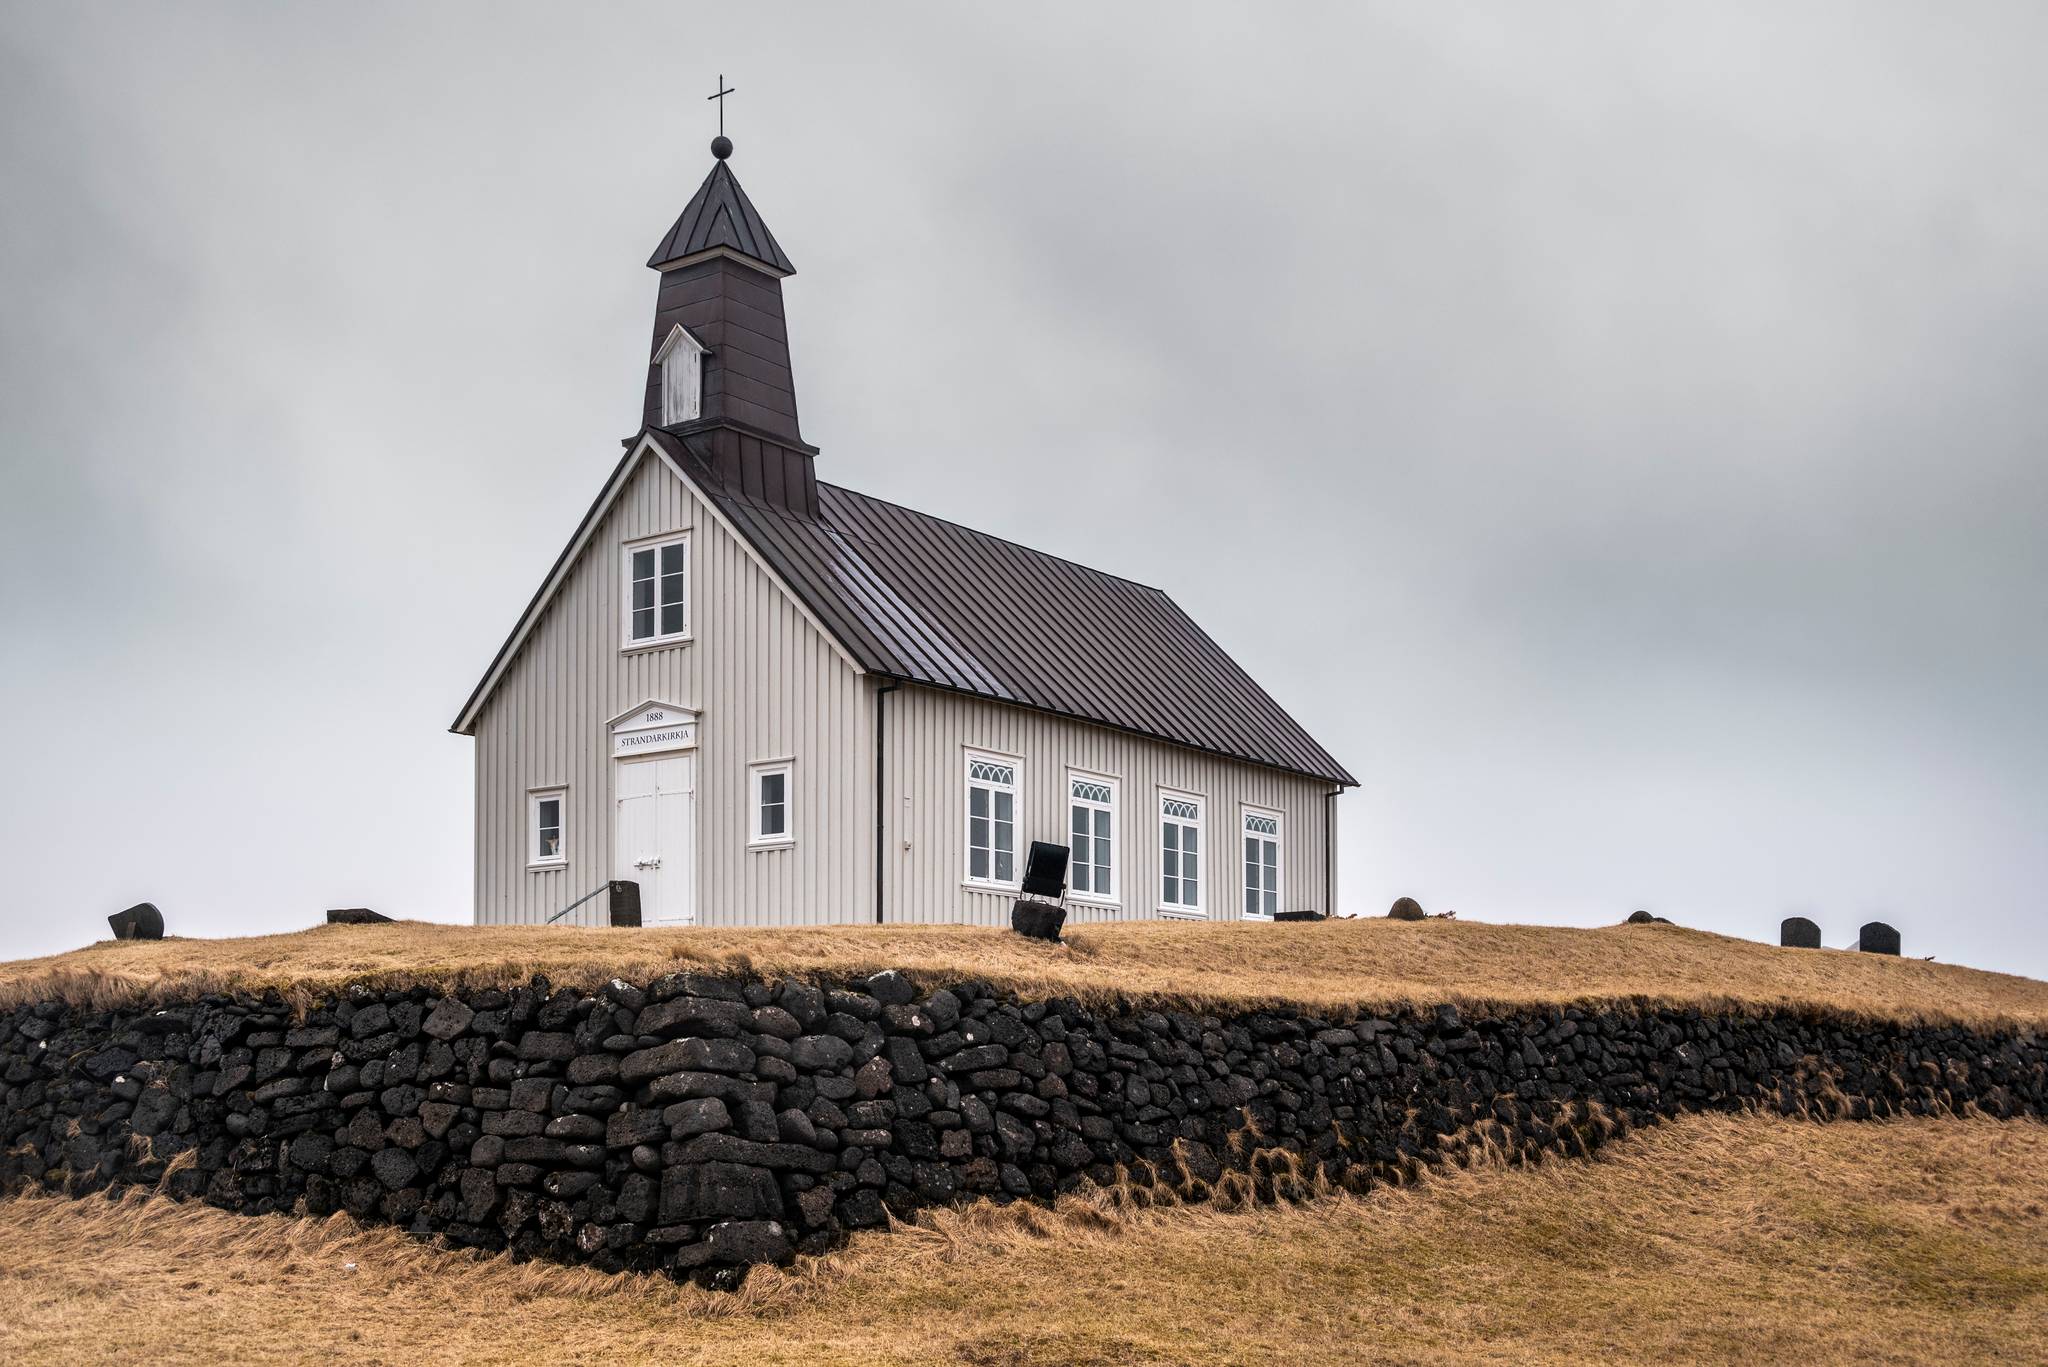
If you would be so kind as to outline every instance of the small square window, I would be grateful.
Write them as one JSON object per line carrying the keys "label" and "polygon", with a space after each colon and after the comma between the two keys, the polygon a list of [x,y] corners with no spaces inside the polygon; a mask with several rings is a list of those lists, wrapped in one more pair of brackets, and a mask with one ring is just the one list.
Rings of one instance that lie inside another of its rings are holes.
{"label": "small square window", "polygon": [[756,846],[779,846],[794,843],[792,814],[792,784],[793,764],[790,760],[753,765],[750,770],[751,810],[750,844]]}
{"label": "small square window", "polygon": [[529,865],[537,867],[559,866],[567,862],[565,833],[566,789],[536,791],[529,794]]}
{"label": "small square window", "polygon": [[627,547],[624,566],[624,631],[626,647],[689,639],[688,591],[688,537],[679,537],[658,543]]}

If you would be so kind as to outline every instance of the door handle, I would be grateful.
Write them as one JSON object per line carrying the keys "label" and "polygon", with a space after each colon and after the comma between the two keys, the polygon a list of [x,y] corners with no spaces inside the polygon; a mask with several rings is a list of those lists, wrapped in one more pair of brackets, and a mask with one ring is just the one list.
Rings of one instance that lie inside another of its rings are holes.
{"label": "door handle", "polygon": [[659,868],[662,862],[659,857],[648,859],[643,859],[635,861],[634,867],[638,869],[644,869]]}

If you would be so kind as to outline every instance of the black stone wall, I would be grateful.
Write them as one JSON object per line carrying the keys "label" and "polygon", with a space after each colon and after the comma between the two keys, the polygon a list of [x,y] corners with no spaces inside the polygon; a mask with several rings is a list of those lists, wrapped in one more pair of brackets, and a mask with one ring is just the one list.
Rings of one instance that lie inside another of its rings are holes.
{"label": "black stone wall", "polygon": [[1256,1184],[1314,1176],[1359,1188],[1483,1142],[1515,1157],[1584,1152],[1608,1134],[1685,1111],[1753,1107],[1845,1119],[1979,1109],[1999,1117],[2048,1114],[2048,1041],[2037,1033],[1876,1024],[1803,1014],[1710,1015],[1684,1010],[1529,1010],[1470,1019],[1451,1007],[1350,1021],[1274,1011],[1227,1017],[1140,1008],[1089,1010],[1071,1001],[1024,1002],[972,983],[928,990],[892,971],[856,983],[762,982],[684,974],[587,993],[532,985],[447,998],[431,991],[355,992],[296,1017],[281,999],[214,996],[150,1010],[94,1011],[50,1002],[0,1014],[0,1185],[90,1189],[143,1183],[247,1213],[336,1210],[485,1248],[733,1283],[746,1265],[828,1248],[845,1233],[927,1205],[979,1197],[1039,1199],[1126,1171],[1199,1191],[1258,1159]]}

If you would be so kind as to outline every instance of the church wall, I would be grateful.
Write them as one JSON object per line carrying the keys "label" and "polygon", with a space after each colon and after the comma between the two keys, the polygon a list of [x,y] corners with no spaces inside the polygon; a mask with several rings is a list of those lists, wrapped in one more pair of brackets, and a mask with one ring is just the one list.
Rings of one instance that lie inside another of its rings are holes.
{"label": "church wall", "polygon": [[[872,734],[862,678],[670,468],[650,454],[634,473],[487,703],[476,724],[476,920],[480,923],[538,923],[613,876],[613,774],[607,721],[649,698],[699,711],[695,814],[696,910],[698,924],[800,924],[872,918]],[[621,543],[683,530],[691,533],[690,643],[621,652]],[[749,764],[793,757],[793,848],[748,849]],[[538,872],[527,869],[527,792],[565,784],[567,866]],[[564,924],[601,924],[607,900],[601,896],[564,918]]]}
{"label": "church wall", "polygon": [[1203,797],[1207,920],[1243,918],[1242,805],[1274,809],[1283,815],[1281,910],[1333,911],[1334,870],[1327,867],[1326,803],[1331,784],[1017,707],[930,689],[906,687],[885,697],[886,819],[884,866],[889,921],[1007,924],[1015,894],[964,887],[966,865],[965,754],[973,748],[1022,760],[1018,846],[1020,862],[1031,840],[1068,841],[1068,767],[1118,780],[1114,838],[1121,851],[1116,906],[1069,901],[1069,921],[1126,920],[1158,917],[1162,876],[1157,811],[1162,787]]}

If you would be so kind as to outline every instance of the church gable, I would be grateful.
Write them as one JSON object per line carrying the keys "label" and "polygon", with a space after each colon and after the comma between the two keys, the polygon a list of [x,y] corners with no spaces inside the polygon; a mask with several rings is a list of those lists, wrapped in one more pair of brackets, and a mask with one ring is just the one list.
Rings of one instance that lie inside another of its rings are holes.
{"label": "church gable", "polygon": [[714,649],[742,647],[750,625],[776,602],[792,611],[856,673],[859,669],[688,477],[655,442],[642,439],[623,457],[450,729],[459,734],[473,734],[491,698],[537,654],[586,674],[605,655],[643,656],[673,645],[687,658],[668,669],[634,668],[629,673],[668,678],[700,668],[690,650],[709,637]]}

